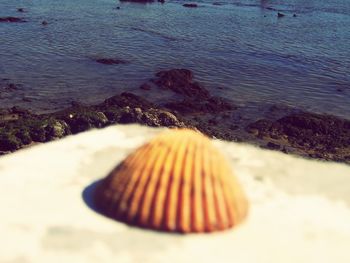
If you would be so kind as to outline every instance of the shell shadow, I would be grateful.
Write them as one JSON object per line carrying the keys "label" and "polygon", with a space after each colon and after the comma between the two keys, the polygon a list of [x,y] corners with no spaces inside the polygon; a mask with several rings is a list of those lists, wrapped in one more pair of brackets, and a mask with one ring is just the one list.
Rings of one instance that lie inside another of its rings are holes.
{"label": "shell shadow", "polygon": [[100,179],[95,181],[86,187],[84,189],[82,193],[82,198],[84,202],[87,206],[88,207],[95,212],[105,217],[106,217],[102,212],[98,210],[95,204],[94,199],[94,195],[96,188],[103,180],[104,179]]}

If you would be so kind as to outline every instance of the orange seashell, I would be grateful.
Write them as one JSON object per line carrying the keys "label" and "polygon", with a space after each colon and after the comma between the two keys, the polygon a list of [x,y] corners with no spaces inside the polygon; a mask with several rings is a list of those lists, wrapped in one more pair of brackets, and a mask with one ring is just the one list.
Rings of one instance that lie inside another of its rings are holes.
{"label": "orange seashell", "polygon": [[241,222],[246,216],[248,209],[248,202],[239,184],[233,174],[227,161],[206,136],[191,130],[181,129],[166,131],[131,154],[106,177],[97,187],[94,197],[96,207],[102,213],[110,217],[131,225],[163,231],[188,233],[193,232],[211,232],[230,228]]}

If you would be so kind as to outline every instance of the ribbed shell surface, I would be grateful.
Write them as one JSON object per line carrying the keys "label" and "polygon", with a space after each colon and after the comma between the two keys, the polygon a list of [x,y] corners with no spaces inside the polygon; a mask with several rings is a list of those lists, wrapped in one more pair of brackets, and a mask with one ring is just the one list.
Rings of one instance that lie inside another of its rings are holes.
{"label": "ribbed shell surface", "polygon": [[248,208],[247,200],[239,184],[236,180],[227,161],[206,136],[191,130],[181,129],[183,130],[171,130],[163,133],[131,154],[119,165],[98,185],[94,195],[96,208],[107,216],[127,223],[131,225],[163,231],[188,233],[195,232],[209,232],[227,229],[239,223],[245,218]]}

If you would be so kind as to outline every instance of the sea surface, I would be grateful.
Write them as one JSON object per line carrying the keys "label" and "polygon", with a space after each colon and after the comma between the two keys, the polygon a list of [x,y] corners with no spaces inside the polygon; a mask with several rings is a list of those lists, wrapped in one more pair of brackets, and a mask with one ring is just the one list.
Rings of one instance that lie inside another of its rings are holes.
{"label": "sea surface", "polygon": [[[28,23],[0,23],[0,108],[17,105],[39,112],[53,111],[69,105],[72,100],[88,103],[97,103],[108,97],[124,91],[135,91],[146,80],[151,79],[156,71],[174,68],[187,68],[193,70],[197,79],[214,94],[230,98],[239,105],[260,104],[281,104],[315,112],[332,114],[350,119],[350,0],[215,0],[216,4],[211,0],[197,1],[199,8],[186,8],[181,5],[187,1],[170,0],[163,4],[156,2],[151,4],[123,3],[113,0],[0,0],[0,16],[18,16],[26,19]],[[115,65],[97,64],[94,59],[102,57],[122,59],[130,63]],[[9,83],[15,83],[19,89],[10,91],[4,88]],[[26,13],[18,13],[16,8],[25,8]],[[276,17],[278,11],[286,15],[281,18]],[[47,27],[41,24],[43,20],[48,22]]]}

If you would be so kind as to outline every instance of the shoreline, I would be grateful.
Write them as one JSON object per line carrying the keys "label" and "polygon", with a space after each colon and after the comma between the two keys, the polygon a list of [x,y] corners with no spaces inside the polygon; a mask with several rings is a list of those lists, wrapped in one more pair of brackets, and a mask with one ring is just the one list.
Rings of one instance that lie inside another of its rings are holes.
{"label": "shoreline", "polygon": [[[0,110],[0,154],[4,154],[18,150],[34,143],[47,142],[94,128],[100,128],[119,123],[137,123],[148,126],[179,127],[186,127],[196,129],[211,137],[229,141],[247,142],[261,147],[310,158],[342,162],[350,164],[350,121],[329,115],[324,115],[306,112],[296,109],[287,108],[274,105],[267,109],[265,116],[245,116],[245,107],[238,107],[231,101],[225,98],[212,96],[206,88],[194,80],[193,72],[186,69],[174,69],[158,72],[155,77],[140,86],[141,96],[126,92],[107,98],[104,102],[94,105],[86,105],[73,102],[71,107],[55,112],[47,114],[36,114],[16,107]],[[157,97],[157,101],[151,101],[152,97]]]}

